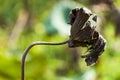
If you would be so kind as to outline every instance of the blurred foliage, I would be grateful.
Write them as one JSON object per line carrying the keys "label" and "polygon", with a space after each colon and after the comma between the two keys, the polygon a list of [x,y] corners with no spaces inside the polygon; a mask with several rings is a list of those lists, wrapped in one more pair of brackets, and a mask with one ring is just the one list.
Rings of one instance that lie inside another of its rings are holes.
{"label": "blurred foliage", "polygon": [[[86,6],[91,9],[92,8],[90,3],[89,0],[35,0],[0,0],[0,54],[0,80],[20,80],[21,76],[21,57],[23,52],[27,46],[31,43],[35,41],[61,42],[66,40],[69,39],[69,34],[70,28],[69,21],[69,17],[68,15],[71,9],[77,7]],[[83,59],[80,59],[81,52],[82,53],[84,53],[86,49],[82,48],[70,49],[66,45],[62,46],[36,46],[31,49],[28,56],[27,57],[25,71],[26,76],[26,80],[120,80],[120,68],[119,70],[120,62],[120,37],[115,37],[115,25],[112,21],[107,18],[106,20],[105,18],[106,14],[110,13],[107,11],[101,11],[97,12],[93,10],[97,15],[101,16],[102,22],[103,20],[101,32],[106,39],[107,41],[107,46],[105,51],[101,57],[100,57],[98,62],[96,65],[88,67],[85,63]],[[115,0],[114,3],[117,8],[119,8],[120,2],[119,0]],[[109,17],[112,16],[111,14]]]}

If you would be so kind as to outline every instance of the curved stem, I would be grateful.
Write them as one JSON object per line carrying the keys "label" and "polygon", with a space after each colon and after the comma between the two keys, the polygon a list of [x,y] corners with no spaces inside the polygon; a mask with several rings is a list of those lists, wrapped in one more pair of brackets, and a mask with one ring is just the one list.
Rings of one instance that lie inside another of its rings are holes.
{"label": "curved stem", "polygon": [[61,42],[56,42],[58,43],[54,42],[35,42],[29,45],[25,50],[22,57],[21,70],[21,80],[24,80],[25,78],[25,73],[24,69],[26,56],[28,52],[33,46],[40,45],[62,45],[68,43],[68,39],[67,41]]}

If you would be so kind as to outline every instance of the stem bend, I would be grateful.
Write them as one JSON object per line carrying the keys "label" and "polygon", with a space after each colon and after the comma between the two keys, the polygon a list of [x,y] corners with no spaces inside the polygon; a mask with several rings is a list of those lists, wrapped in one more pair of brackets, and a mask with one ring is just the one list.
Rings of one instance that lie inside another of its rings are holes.
{"label": "stem bend", "polygon": [[24,72],[25,68],[25,61],[28,51],[33,47],[37,45],[61,45],[65,44],[69,42],[69,40],[62,42],[35,42],[29,45],[25,50],[22,57],[21,70],[21,80],[25,80],[25,70]]}

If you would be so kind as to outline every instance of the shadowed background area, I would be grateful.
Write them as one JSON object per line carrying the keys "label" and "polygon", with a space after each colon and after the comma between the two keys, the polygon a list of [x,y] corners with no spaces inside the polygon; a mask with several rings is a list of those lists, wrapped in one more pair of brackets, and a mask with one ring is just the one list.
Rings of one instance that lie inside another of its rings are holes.
{"label": "shadowed background area", "polygon": [[93,12],[97,14],[98,18],[97,31],[99,31],[105,38],[107,42],[107,46],[105,51],[94,66],[86,66],[85,60],[80,58],[80,55],[85,53],[86,49],[87,48],[68,48],[68,45],[56,46],[36,46],[34,47],[30,50],[26,60],[26,66],[25,70],[26,80],[120,80],[120,40],[120,1],[118,0],[83,0],[0,0],[0,80],[20,80],[21,76],[21,57],[26,47],[33,42],[38,41],[58,42],[65,41],[69,39],[70,31],[71,26],[67,23],[69,23],[69,13],[73,8],[80,7],[86,7],[92,11]]}

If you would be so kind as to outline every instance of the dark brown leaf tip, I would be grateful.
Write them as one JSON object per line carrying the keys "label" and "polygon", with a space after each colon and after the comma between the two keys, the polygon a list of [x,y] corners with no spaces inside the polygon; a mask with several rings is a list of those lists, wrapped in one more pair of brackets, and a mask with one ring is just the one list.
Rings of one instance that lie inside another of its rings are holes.
{"label": "dark brown leaf tip", "polygon": [[95,16],[92,18],[96,23],[97,21],[97,16]]}

